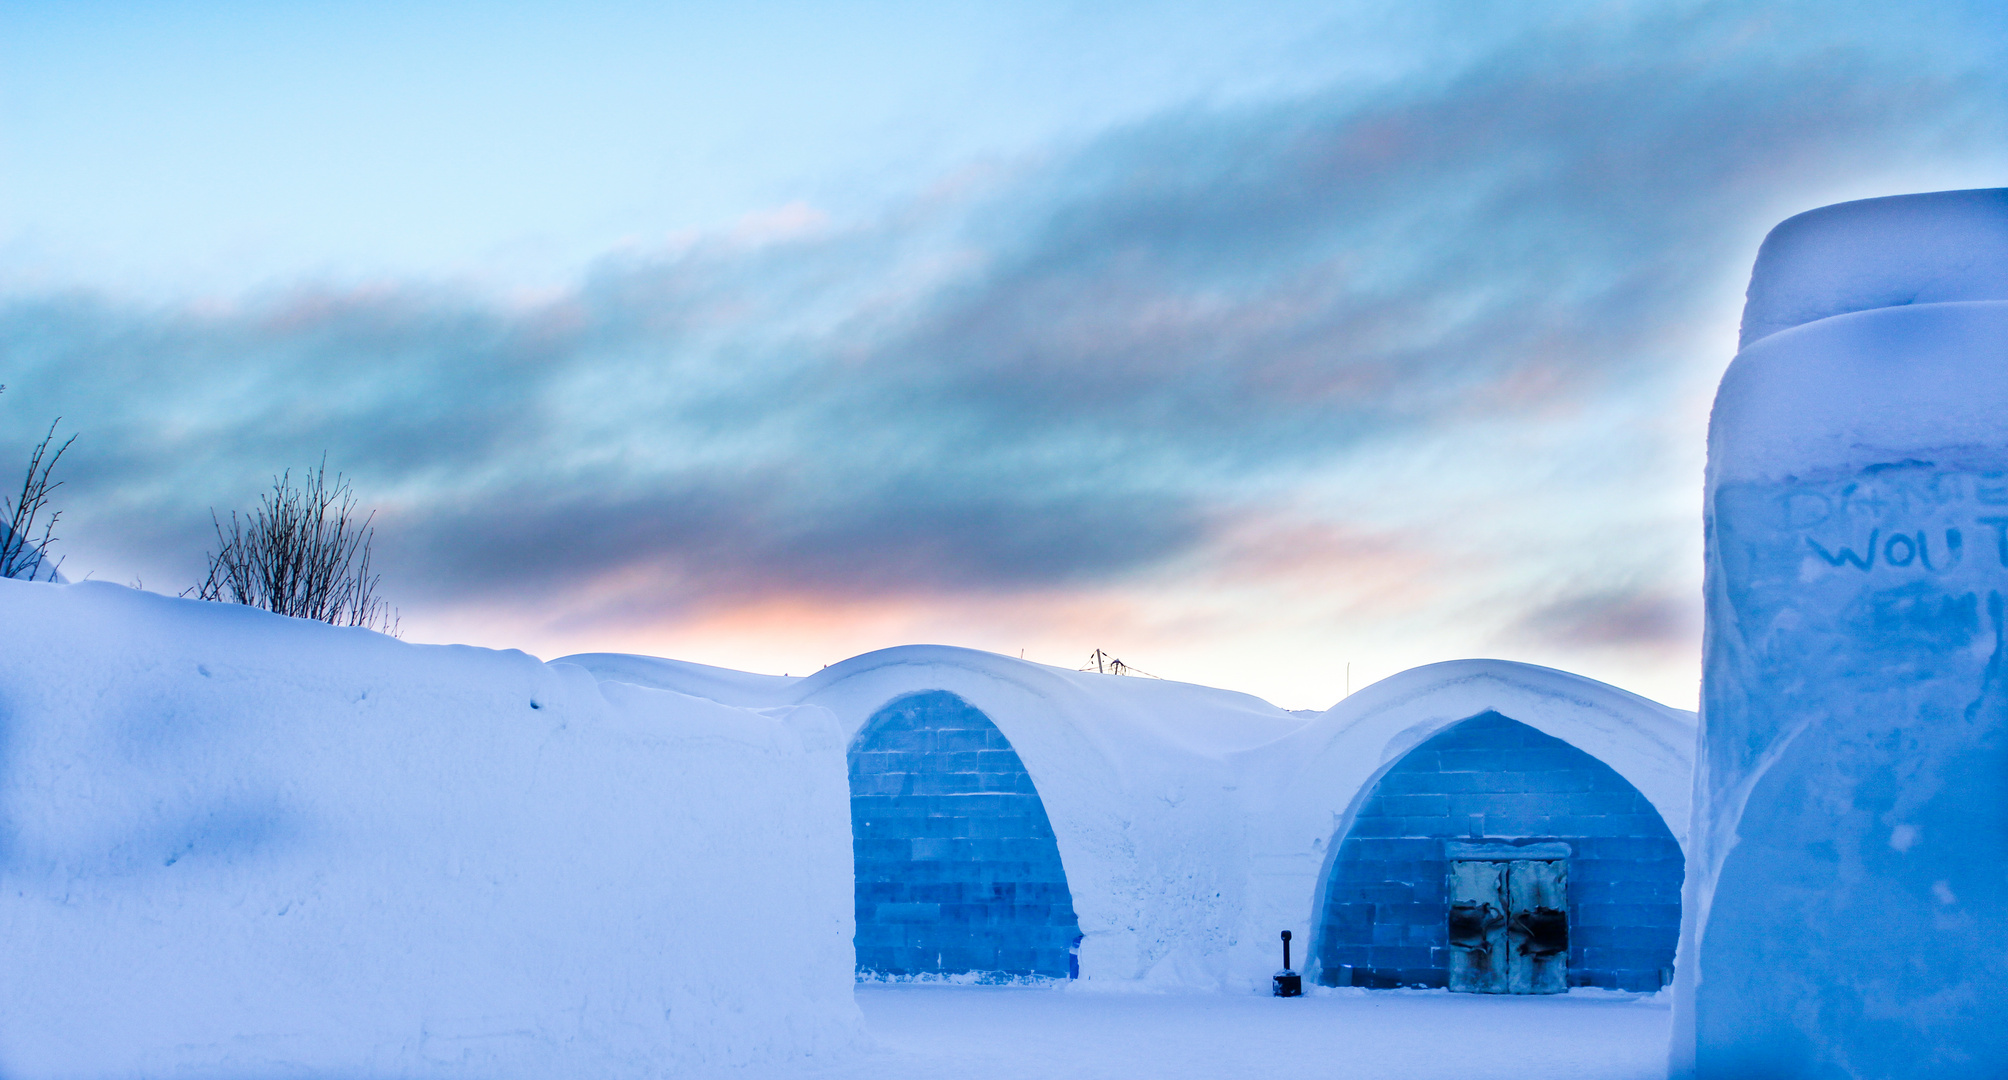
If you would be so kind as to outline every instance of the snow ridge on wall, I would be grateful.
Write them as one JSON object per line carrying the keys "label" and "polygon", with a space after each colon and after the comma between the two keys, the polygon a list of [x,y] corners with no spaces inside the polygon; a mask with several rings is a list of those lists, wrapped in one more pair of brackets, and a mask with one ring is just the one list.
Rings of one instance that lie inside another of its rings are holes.
{"label": "snow ridge on wall", "polygon": [[827,711],[810,706],[754,711],[612,681],[515,652],[406,644],[379,634],[95,583],[66,586],[0,581],[0,936],[0,1074],[16,1079],[168,1076],[654,1077],[845,1052],[861,1037],[852,995],[849,839],[842,733]]}

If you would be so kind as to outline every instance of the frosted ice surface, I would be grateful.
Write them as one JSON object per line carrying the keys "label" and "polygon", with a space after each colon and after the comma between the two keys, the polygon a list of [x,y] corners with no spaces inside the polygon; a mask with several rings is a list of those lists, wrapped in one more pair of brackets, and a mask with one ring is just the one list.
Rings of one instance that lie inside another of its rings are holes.
{"label": "frosted ice surface", "polygon": [[1707,1077],[1996,1077],[2008,1057],[2008,818],[2008,298],[2008,192],[1988,191],[1904,197],[1831,207],[1789,220],[1767,241],[1751,284],[1745,348],[1725,375],[1712,419],[1706,512],[1708,633],[1683,958],[1676,995],[1674,1074]]}

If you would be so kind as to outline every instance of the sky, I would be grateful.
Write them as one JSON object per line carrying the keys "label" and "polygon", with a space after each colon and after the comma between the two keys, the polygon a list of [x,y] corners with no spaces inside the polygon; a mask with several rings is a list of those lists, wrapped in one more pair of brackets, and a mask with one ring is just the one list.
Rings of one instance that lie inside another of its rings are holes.
{"label": "sky", "polygon": [[1099,648],[1143,671],[1314,709],[1415,664],[1483,655],[1550,665],[1692,708],[1699,682],[1700,490],[1708,400],[1734,349],[1743,286],[1762,235],[1788,215],[1848,198],[2008,184],[2008,10],[1995,3],[1014,3],[16,3],[0,7],[0,477],[56,419],[78,438],[59,466],[57,553],[67,575],[178,594],[202,578],[217,516],[252,507],[277,473],[327,462],[375,513],[375,562],[406,639],[564,653],[621,650],[797,676],[872,649],[921,642],[968,646],[1074,668]]}

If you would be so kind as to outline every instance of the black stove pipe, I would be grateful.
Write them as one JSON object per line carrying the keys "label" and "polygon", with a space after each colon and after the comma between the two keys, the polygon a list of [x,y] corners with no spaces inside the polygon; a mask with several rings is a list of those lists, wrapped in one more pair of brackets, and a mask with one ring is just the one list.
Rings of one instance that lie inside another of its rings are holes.
{"label": "black stove pipe", "polygon": [[1285,929],[1281,934],[1284,952],[1284,968],[1276,974],[1273,980],[1273,995],[1280,997],[1293,997],[1302,995],[1302,977],[1291,968],[1290,948],[1291,932]]}

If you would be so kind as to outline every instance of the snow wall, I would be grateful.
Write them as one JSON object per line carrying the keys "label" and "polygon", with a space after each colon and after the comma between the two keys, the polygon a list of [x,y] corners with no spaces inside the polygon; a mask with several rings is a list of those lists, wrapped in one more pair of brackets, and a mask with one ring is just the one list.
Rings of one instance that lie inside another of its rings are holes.
{"label": "snow wall", "polygon": [[515,652],[405,644],[382,635],[95,583],[64,586],[0,582],[0,1075],[10,1077],[656,1077],[846,1051],[861,1037],[853,990],[844,734],[827,711],[809,706],[754,710],[606,680]]}
{"label": "snow wall", "polygon": [[1783,222],[1763,244],[1751,282],[1742,349],[1723,378],[1711,422],[1706,504],[1707,608],[1702,736],[1683,940],[1686,958],[1676,985],[1673,1076],[1715,1078],[1996,1077],[2008,1055],[2008,833],[2008,189],[1897,197],[1827,207]]}
{"label": "snow wall", "polygon": [[[1334,851],[1376,783],[1410,751],[1456,724],[1495,711],[1595,756],[1641,793],[1674,837],[1685,835],[1694,717],[1588,679],[1530,665],[1488,660],[1459,661],[1413,669],[1364,689],[1322,714],[1305,717],[1243,694],[1166,681],[1070,671],[976,651],[938,646],[912,646],[867,653],[800,680],[752,675],[669,660],[606,653],[564,658],[607,678],[699,695],[739,706],[821,705],[837,715],[849,740],[856,740],[889,705],[918,694],[947,694],[992,722],[1022,766],[1050,823],[1080,934],[1079,973],[1083,987],[1263,989],[1280,961],[1279,930],[1291,930],[1298,960],[1319,975],[1314,953]],[[860,931],[860,956],[873,943]],[[859,911],[873,901],[859,892]]]}

